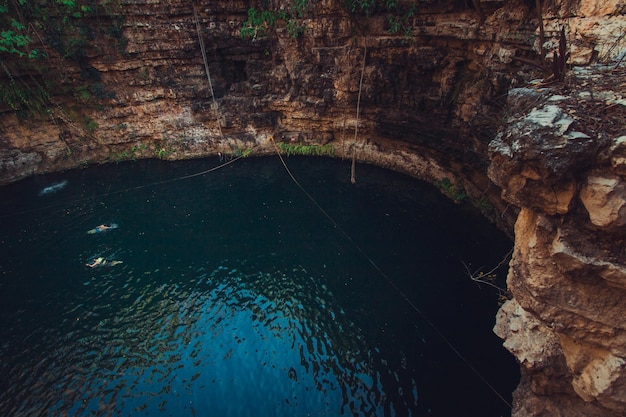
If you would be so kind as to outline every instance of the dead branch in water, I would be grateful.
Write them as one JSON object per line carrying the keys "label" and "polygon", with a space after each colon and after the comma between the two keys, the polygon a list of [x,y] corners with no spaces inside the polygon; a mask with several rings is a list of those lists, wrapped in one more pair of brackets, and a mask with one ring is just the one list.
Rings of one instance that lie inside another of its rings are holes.
{"label": "dead branch in water", "polygon": [[465,262],[462,262],[467,274],[471,280],[479,284],[484,284],[496,289],[501,297],[505,297],[508,293],[507,289],[497,285],[496,280],[497,276],[496,272],[509,261],[513,251],[513,247],[504,256],[499,263],[488,271],[484,271],[484,266],[474,271],[473,272]]}

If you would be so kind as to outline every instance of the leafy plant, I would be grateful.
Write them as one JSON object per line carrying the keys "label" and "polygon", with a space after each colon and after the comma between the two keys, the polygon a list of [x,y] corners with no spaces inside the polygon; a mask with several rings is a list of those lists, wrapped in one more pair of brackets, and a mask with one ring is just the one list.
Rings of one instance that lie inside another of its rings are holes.
{"label": "leafy plant", "polygon": [[457,183],[454,183],[447,178],[443,178],[438,184],[443,193],[458,204],[467,198],[467,194],[463,186]]}
{"label": "leafy plant", "polygon": [[[0,60],[1,65],[0,101],[8,105],[15,111],[22,114],[53,114],[48,111],[52,106],[52,92],[66,90],[64,68],[67,62],[53,61],[49,59],[55,53],[64,61],[71,61],[80,68],[82,78],[89,83],[100,81],[100,75],[97,69],[89,64],[89,49],[93,48],[93,40],[99,35],[107,36],[107,29],[94,24],[88,18],[109,14],[120,4],[96,0],[54,0],[44,1],[10,0],[0,0]],[[70,93],[85,102],[91,101],[93,95],[100,98],[109,98],[102,84],[93,88],[87,88],[84,83],[71,84],[74,91]],[[121,27],[121,18],[113,18],[115,27]],[[55,62],[55,68],[49,68],[50,62]]]}
{"label": "leafy plant", "polygon": [[345,7],[352,13],[360,12],[364,12],[366,15],[370,15],[374,10],[376,6],[376,0],[347,0],[345,3]]}
{"label": "leafy plant", "polygon": [[288,32],[289,35],[293,38],[297,38],[299,35],[304,33],[306,29],[306,27],[295,20],[288,20],[286,25]]}
{"label": "leafy plant", "polygon": [[245,158],[251,155],[253,151],[253,148],[242,148],[240,147],[235,150],[234,155],[236,157],[240,157]]}
{"label": "leafy plant", "polygon": [[385,4],[391,13],[387,17],[388,32],[392,34],[400,34],[409,39],[413,33],[413,27],[409,19],[413,18],[417,14],[418,8],[417,4],[413,3],[408,10],[403,10],[397,9],[396,3],[388,1]]}
{"label": "leafy plant", "polygon": [[168,144],[169,140],[167,137],[162,137],[164,138],[161,138],[160,142],[155,145],[154,153],[158,158],[163,159],[167,157],[172,151],[173,150],[169,143]]}
{"label": "leafy plant", "polygon": [[[24,34],[26,29],[25,25],[13,18],[9,18],[10,24],[10,28],[5,29],[0,32],[0,52],[7,52],[11,54],[15,54],[21,57],[27,56],[30,58],[36,58],[39,53],[37,50],[29,50],[28,47],[32,40],[28,35]],[[4,6],[0,6],[0,13],[4,14],[8,12],[8,8]]]}
{"label": "leafy plant", "polygon": [[264,35],[268,28],[274,25],[278,18],[279,12],[267,11],[268,10],[260,11],[253,7],[248,10],[248,18],[244,23],[244,25],[240,31],[241,37],[251,37],[255,38],[259,35]]}
{"label": "leafy plant", "polygon": [[289,143],[281,142],[277,144],[277,145],[280,150],[285,153],[289,156],[293,155],[316,156],[334,156],[334,146],[330,144],[322,145],[324,146],[316,145],[293,144]]}
{"label": "leafy plant", "polygon": [[475,207],[479,209],[481,213],[488,217],[492,216],[494,212],[494,208],[492,204],[489,200],[489,199],[484,196],[481,196],[481,197],[474,201],[473,203]]}
{"label": "leafy plant", "polygon": [[344,0],[344,8],[354,14],[364,14],[368,16],[378,13],[392,13],[398,19],[406,22],[408,18],[413,17],[417,12],[420,4],[427,4],[438,0],[414,0],[409,2],[394,0]]}
{"label": "leafy plant", "polygon": [[154,152],[156,157],[157,156],[159,159],[163,159],[167,157],[168,153],[167,149],[166,149],[162,147],[156,147]]}
{"label": "leafy plant", "polygon": [[294,12],[297,17],[302,18],[306,9],[308,8],[309,0],[293,0],[293,1],[290,8]]}
{"label": "leafy plant", "polygon": [[126,160],[131,159],[131,153],[128,153],[130,152],[126,150],[110,154],[110,159],[115,162],[118,162]]}
{"label": "leafy plant", "polygon": [[78,99],[85,102],[89,101],[92,97],[92,96],[87,87],[85,86],[81,86],[76,91]]}
{"label": "leafy plant", "polygon": [[248,18],[244,23],[240,31],[241,37],[250,37],[254,39],[258,36],[262,36],[266,35],[268,30],[273,27],[280,21],[284,21],[289,35],[295,39],[306,30],[305,26],[298,21],[304,17],[309,4],[309,0],[292,0],[286,10],[258,10],[253,7],[248,10]]}
{"label": "leafy plant", "polygon": [[147,149],[147,145],[142,143],[143,144],[138,145],[134,145],[131,149],[131,151],[134,155],[136,153],[145,151]]}
{"label": "leafy plant", "polygon": [[85,116],[82,121],[82,124],[85,129],[90,133],[92,133],[98,128],[98,124],[94,120],[89,117]]}

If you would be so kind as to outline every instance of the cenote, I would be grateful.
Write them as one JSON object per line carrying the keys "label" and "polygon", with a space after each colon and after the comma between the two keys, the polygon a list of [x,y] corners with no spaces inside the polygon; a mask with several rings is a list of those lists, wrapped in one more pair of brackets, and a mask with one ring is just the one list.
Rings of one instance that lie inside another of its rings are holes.
{"label": "cenote", "polygon": [[[146,161],[121,163],[34,177],[0,188],[0,304],[2,324],[0,338],[0,416],[436,416],[507,416],[511,411],[484,380],[509,400],[519,378],[518,365],[492,332],[499,296],[491,287],[479,286],[466,275],[464,263],[474,268],[497,265],[510,249],[511,241],[469,206],[454,204],[433,187],[400,174],[365,165],[357,165],[357,184],[350,184],[350,162],[331,159],[291,157],[285,161],[305,192],[292,180],[277,157],[243,158],[219,169],[196,175],[219,165],[218,158],[176,162]],[[118,225],[115,229],[89,235],[87,231],[102,223]],[[93,268],[85,266],[100,256],[108,262]]]}

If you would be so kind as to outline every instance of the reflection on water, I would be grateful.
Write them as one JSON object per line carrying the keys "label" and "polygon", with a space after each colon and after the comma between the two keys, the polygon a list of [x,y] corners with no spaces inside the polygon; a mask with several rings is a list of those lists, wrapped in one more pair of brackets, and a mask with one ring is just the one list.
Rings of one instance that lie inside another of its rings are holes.
{"label": "reflection on water", "polygon": [[[352,186],[341,161],[290,159],[293,171],[305,187],[353,240],[346,239],[292,182],[276,159],[242,161],[226,169],[171,185],[145,187],[145,183],[205,170],[209,160],[171,164],[158,161],[96,168],[27,181],[0,190],[0,321],[0,416],[170,415],[175,416],[468,416],[493,417],[507,414],[507,408],[467,367],[362,254],[369,253],[407,298],[417,305],[501,392],[509,396],[517,378],[516,365],[491,332],[497,295],[478,287],[465,276],[462,260],[474,267],[498,263],[511,243],[472,212],[465,212],[422,183],[371,167],[361,167],[361,182]],[[119,226],[104,233],[87,233],[102,223]],[[56,191],[40,197],[40,189],[63,182],[70,179]],[[99,257],[112,261],[93,268],[84,265]]]}
{"label": "reflection on water", "polygon": [[[385,392],[405,392],[404,399],[409,407],[417,401],[414,380],[404,385],[396,378],[394,387],[382,386],[381,373],[394,373],[372,357],[363,336],[338,305],[327,286],[301,268],[284,271],[249,271],[245,263],[225,263],[210,272],[202,268],[189,273],[187,280],[169,281],[165,270],[138,275],[128,268],[84,282],[89,287],[80,303],[68,305],[59,328],[41,330],[46,334],[28,335],[21,346],[5,343],[4,350],[13,350],[21,366],[11,369],[11,385],[5,395],[13,399],[14,408],[6,410],[10,415],[36,415],[48,407],[54,415],[129,414],[142,410],[151,414],[166,410],[210,410],[217,415],[245,415],[253,411],[258,415],[381,415],[386,402]],[[19,314],[6,321],[19,323]]]}

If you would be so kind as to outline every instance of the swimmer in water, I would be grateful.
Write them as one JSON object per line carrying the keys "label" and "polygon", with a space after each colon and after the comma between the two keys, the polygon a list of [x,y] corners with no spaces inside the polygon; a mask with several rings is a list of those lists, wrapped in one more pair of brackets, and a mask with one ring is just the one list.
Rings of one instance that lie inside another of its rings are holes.
{"label": "swimmer in water", "polygon": [[54,184],[50,186],[44,188],[39,192],[39,196],[47,195],[48,194],[55,193],[60,190],[64,188],[67,184],[67,179],[62,181]]}
{"label": "swimmer in water", "polygon": [[107,230],[117,228],[117,225],[113,224],[111,226],[107,226],[107,225],[102,224],[100,225],[95,227],[87,232],[89,234],[93,234],[100,233]]}
{"label": "swimmer in water", "polygon": [[91,268],[93,268],[99,266],[114,266],[123,263],[123,261],[115,260],[111,261],[107,261],[104,257],[99,257],[94,259],[92,263],[84,264],[87,266]]}
{"label": "swimmer in water", "polygon": [[95,257],[92,263],[84,264],[87,266],[91,268],[93,268],[99,265],[102,265],[107,262],[106,261],[104,258],[100,257],[96,258]]}

